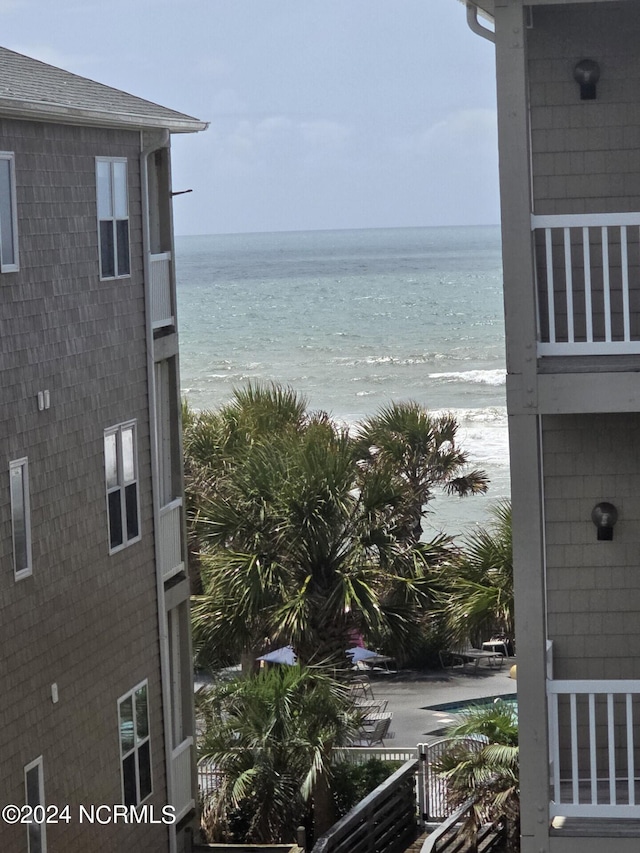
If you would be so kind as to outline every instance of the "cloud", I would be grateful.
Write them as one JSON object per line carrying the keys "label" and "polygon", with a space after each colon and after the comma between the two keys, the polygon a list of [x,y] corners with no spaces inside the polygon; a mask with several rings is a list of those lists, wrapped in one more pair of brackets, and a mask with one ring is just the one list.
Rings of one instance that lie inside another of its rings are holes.
{"label": "cloud", "polygon": [[490,151],[497,152],[497,112],[492,109],[467,109],[452,113],[428,128],[417,131],[413,133],[396,136],[393,140],[393,145],[400,156],[417,156],[438,161],[442,156],[446,156],[448,165],[455,156],[469,155],[476,151]]}

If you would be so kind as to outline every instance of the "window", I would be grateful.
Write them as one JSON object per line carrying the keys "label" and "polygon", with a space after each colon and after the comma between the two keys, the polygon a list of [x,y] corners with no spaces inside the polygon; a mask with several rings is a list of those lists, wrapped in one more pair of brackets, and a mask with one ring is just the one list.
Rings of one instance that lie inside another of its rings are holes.
{"label": "window", "polygon": [[9,152],[0,152],[0,272],[18,271],[17,207],[16,200],[14,160],[14,154]]}
{"label": "window", "polygon": [[105,464],[110,553],[118,550],[140,539],[136,436],[136,422],[130,422],[106,430],[104,436]]}
{"label": "window", "polygon": [[127,180],[127,159],[97,159],[96,166],[97,199],[100,261],[100,275],[102,279],[122,277],[130,274],[128,201]]}
{"label": "window", "polygon": [[25,795],[26,805],[32,808],[33,821],[27,824],[28,853],[46,853],[46,823],[41,820],[45,816],[41,813],[45,805],[44,796],[43,761],[42,755],[36,760],[25,766],[24,770],[25,782]]}
{"label": "window", "polygon": [[30,510],[28,472],[28,460],[24,458],[10,462],[9,468],[10,480],[11,513],[12,521],[14,567],[14,574],[16,581],[32,574],[31,549]]}
{"label": "window", "polygon": [[148,682],[144,681],[118,701],[119,735],[123,793],[123,803],[128,806],[141,804],[152,793],[148,703]]}

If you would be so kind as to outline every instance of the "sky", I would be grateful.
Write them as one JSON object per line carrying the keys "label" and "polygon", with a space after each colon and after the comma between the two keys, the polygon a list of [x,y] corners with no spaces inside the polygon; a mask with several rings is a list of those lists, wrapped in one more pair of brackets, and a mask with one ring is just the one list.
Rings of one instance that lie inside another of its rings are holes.
{"label": "sky", "polygon": [[175,230],[177,235],[358,228],[491,224],[499,222],[494,45],[468,30],[464,6],[454,0],[108,0],[0,0],[1,45],[210,122],[206,132],[172,136],[173,189],[193,191],[174,199]]}

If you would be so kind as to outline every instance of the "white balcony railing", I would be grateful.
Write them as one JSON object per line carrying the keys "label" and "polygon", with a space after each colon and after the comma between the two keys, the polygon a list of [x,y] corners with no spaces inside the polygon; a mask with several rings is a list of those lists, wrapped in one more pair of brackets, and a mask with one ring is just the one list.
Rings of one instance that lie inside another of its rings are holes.
{"label": "white balcony railing", "polygon": [[595,681],[591,680],[557,681],[548,681],[550,765],[551,773],[551,816],[622,818],[640,818],[640,680]]}
{"label": "white balcony railing", "polygon": [[162,577],[164,581],[181,571],[184,567],[182,556],[182,499],[178,498],[160,509],[159,516],[159,561]]}
{"label": "white balcony railing", "polygon": [[538,355],[640,354],[640,213],[532,216],[538,285],[538,307],[540,338],[538,345]]}
{"label": "white balcony railing", "polygon": [[188,737],[172,751],[172,763],[173,805],[176,810],[176,821],[181,820],[195,805],[193,793],[192,756],[193,737]]}
{"label": "white balcony railing", "polygon": [[174,315],[171,292],[171,252],[166,252],[161,254],[149,255],[149,264],[151,304],[152,325],[154,329],[169,325],[174,325]]}

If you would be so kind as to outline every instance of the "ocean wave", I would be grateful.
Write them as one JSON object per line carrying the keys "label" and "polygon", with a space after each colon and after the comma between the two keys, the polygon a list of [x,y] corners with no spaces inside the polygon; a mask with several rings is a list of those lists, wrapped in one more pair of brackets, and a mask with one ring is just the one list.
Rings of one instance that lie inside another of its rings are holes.
{"label": "ocean wave", "polygon": [[495,386],[501,386],[506,384],[506,371],[502,369],[495,370],[473,370],[457,372],[453,372],[433,373],[429,374],[429,378],[443,380],[447,382],[462,382],[476,384],[481,384]]}
{"label": "ocean wave", "polygon": [[401,358],[394,356],[387,355],[383,356],[368,356],[364,358],[358,358],[336,357],[332,359],[332,362],[342,367],[357,367],[365,365],[371,366],[380,365],[409,366],[426,364],[444,359],[447,355],[440,353],[429,353]]}

